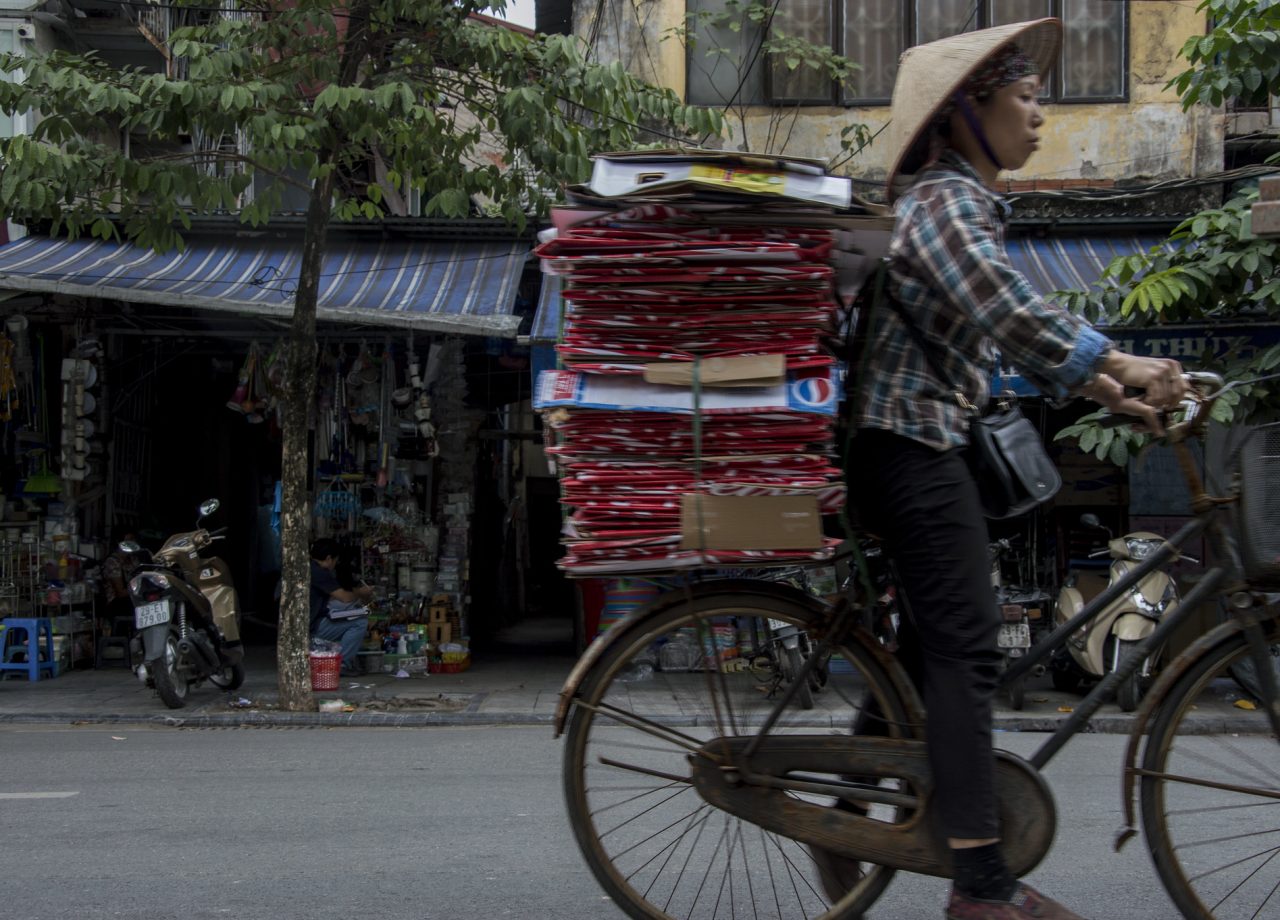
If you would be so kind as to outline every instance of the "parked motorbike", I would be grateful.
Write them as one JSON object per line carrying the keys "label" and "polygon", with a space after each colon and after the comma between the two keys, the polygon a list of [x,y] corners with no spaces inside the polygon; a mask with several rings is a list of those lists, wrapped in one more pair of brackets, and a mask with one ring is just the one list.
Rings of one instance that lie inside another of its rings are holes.
{"label": "parked motorbike", "polygon": [[[812,654],[813,646],[808,633],[796,625],[769,618],[769,649],[775,665],[780,687],[795,682],[801,673],[806,659]],[[821,690],[827,682],[827,665],[820,662],[815,664],[804,682],[798,687],[795,699],[800,707],[807,710],[814,707],[814,692]]]}
{"label": "parked motorbike", "polygon": [[[991,581],[1001,619],[997,640],[998,647],[1004,656],[1003,667],[1008,668],[1032,646],[1036,627],[1042,623],[1051,599],[1047,593],[1037,586],[1020,586],[1006,584],[1003,575],[1003,561],[1011,550],[1010,540],[1002,539],[989,544],[988,551],[991,567]],[[1012,709],[1021,710],[1025,702],[1026,676],[1007,685]],[[1039,676],[1044,671],[1040,669],[1027,676]]]}
{"label": "parked motorbike", "polygon": [[[1064,650],[1054,658],[1051,667],[1053,684],[1056,689],[1071,692],[1077,690],[1083,681],[1100,679],[1134,655],[1137,644],[1152,633],[1162,616],[1178,607],[1179,596],[1175,580],[1167,573],[1158,569],[1152,571],[1127,594],[1117,599],[1101,615],[1069,637]],[[1092,513],[1081,517],[1081,525],[1107,532],[1107,547],[1090,553],[1089,559],[1110,556],[1109,577],[1079,571],[1068,576],[1059,594],[1055,620],[1059,625],[1069,620],[1097,595],[1113,584],[1165,542],[1164,537],[1148,532],[1133,532],[1116,538]],[[1120,685],[1116,700],[1123,711],[1133,712],[1158,670],[1162,649],[1155,649],[1132,676]],[[1188,556],[1180,556],[1190,561],[1198,561]]]}
{"label": "parked motorbike", "polygon": [[[154,689],[168,708],[184,707],[189,690],[206,680],[222,690],[234,690],[242,684],[245,676],[239,625],[239,602],[228,568],[221,558],[200,554],[223,534],[200,527],[201,522],[219,508],[218,499],[211,499],[201,504],[195,530],[170,536],[154,556],[139,565],[130,576],[128,587],[134,607],[135,622],[134,653],[142,656],[143,664],[137,668],[138,677]],[[124,542],[121,550],[146,555],[136,543]]]}

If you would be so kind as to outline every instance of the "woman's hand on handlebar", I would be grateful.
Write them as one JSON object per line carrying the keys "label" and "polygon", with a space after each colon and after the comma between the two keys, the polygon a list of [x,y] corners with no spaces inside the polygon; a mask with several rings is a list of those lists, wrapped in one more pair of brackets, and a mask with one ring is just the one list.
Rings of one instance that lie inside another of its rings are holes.
{"label": "woman's hand on handlebar", "polygon": [[1162,413],[1142,399],[1126,395],[1125,388],[1119,381],[1105,374],[1099,374],[1085,387],[1081,390],[1082,395],[1098,403],[1109,411],[1113,417],[1128,418],[1134,425],[1138,424],[1158,436],[1163,435]]}
{"label": "woman's hand on handlebar", "polygon": [[1155,410],[1175,408],[1188,393],[1188,385],[1179,362],[1170,359],[1135,356],[1113,349],[1106,355],[1100,368],[1101,374],[1110,377],[1121,385],[1138,388],[1146,392],[1141,401]]}

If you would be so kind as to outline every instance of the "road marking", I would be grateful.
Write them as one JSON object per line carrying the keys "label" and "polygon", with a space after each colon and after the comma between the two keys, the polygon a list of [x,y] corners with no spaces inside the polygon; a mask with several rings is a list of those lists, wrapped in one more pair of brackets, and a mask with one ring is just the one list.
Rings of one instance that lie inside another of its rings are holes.
{"label": "road marking", "polygon": [[14,793],[0,793],[0,800],[15,799],[56,799],[73,797],[79,794],[79,791],[65,791],[61,792],[36,792]]}

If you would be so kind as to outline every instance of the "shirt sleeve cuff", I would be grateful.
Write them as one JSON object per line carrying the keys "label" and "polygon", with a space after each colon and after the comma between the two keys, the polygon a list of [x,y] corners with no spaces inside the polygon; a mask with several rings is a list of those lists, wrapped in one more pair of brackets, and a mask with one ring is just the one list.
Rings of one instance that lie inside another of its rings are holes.
{"label": "shirt sleeve cuff", "polygon": [[1061,373],[1056,376],[1065,384],[1067,391],[1085,383],[1090,376],[1097,361],[1112,344],[1109,339],[1088,326],[1081,326],[1075,346],[1061,368]]}

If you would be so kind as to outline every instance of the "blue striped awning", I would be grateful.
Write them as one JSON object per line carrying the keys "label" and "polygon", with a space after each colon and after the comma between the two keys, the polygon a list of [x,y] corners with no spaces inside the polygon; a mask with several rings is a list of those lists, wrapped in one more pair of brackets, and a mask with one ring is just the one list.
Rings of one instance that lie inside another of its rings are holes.
{"label": "blue striped awning", "polygon": [[[1061,237],[1047,238],[1021,237],[1008,240],[1006,248],[1012,265],[1026,276],[1036,290],[1043,295],[1062,290],[1087,290],[1100,279],[1105,268],[1114,258],[1147,252],[1151,247],[1164,244],[1165,236],[1122,236]],[[532,343],[554,343],[558,339],[562,301],[560,295],[561,276],[543,274],[541,291],[530,338]]]}
{"label": "blue striped awning", "polygon": [[561,276],[543,273],[541,277],[541,287],[533,324],[529,338],[532,343],[554,343],[558,341],[561,327],[561,314],[563,303],[561,296]]}
{"label": "blue striped awning", "polygon": [[[301,243],[289,240],[188,238],[185,251],[160,254],[130,244],[31,236],[0,247],[0,289],[44,292],[261,315],[291,316],[299,271]],[[323,258],[317,319],[439,331],[515,337],[520,321],[512,312],[520,276],[530,248],[526,241],[453,241],[393,240],[330,240]]]}
{"label": "blue striped awning", "polygon": [[1166,243],[1165,236],[1124,235],[1116,236],[1060,237],[1044,238],[1021,237],[1008,240],[1006,247],[1011,262],[1042,295],[1061,290],[1087,290],[1100,279],[1104,270],[1114,258],[1148,252],[1151,248]]}

